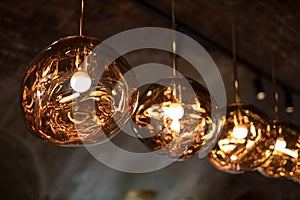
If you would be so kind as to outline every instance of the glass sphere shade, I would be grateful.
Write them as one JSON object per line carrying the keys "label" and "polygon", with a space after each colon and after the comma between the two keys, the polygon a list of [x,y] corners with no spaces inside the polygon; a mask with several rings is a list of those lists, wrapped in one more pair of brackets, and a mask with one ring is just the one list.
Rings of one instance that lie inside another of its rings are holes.
{"label": "glass sphere shade", "polygon": [[21,88],[21,105],[24,115],[26,124],[33,134],[51,143],[62,145],[94,144],[103,142],[114,135],[119,131],[119,125],[126,122],[130,115],[129,91],[131,82],[135,80],[134,76],[130,77],[129,82],[123,78],[123,74],[129,71],[130,67],[124,58],[118,56],[113,62],[108,63],[109,58],[115,57],[116,53],[110,47],[101,45],[101,49],[96,48],[100,41],[94,38],[79,36],[70,36],[59,40],[55,42],[38,54],[27,71],[24,77]]}
{"label": "glass sphere shade", "polygon": [[268,117],[251,104],[243,103],[234,103],[228,105],[227,109],[226,120],[223,127],[220,138],[215,146],[209,154],[209,158],[212,164],[217,168],[222,171],[230,173],[241,173],[245,171],[250,171],[256,168],[269,158],[273,150],[275,142],[275,138],[270,129],[270,125],[271,123]]}
{"label": "glass sphere shade", "polygon": [[274,178],[285,177],[295,177],[300,175],[300,164],[299,160],[300,152],[299,148],[300,146],[300,130],[294,125],[286,121],[275,120],[273,124],[273,128],[272,129],[275,133],[277,137],[273,152],[270,158],[258,168],[259,172],[266,176]]}
{"label": "glass sphere shade", "polygon": [[221,118],[216,119],[212,119],[211,114],[211,99],[207,89],[192,79],[179,77],[170,77],[161,80],[156,83],[145,85],[138,89],[138,104],[135,111],[132,116],[133,124],[133,129],[141,141],[151,150],[165,157],[172,159],[185,160],[193,157],[213,146],[218,137],[219,131],[222,124]]}

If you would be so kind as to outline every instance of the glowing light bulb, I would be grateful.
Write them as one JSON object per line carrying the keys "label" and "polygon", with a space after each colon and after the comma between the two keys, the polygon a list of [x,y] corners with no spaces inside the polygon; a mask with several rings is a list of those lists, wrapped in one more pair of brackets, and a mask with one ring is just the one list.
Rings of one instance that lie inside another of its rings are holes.
{"label": "glowing light bulb", "polygon": [[286,147],[286,141],[282,138],[278,138],[276,141],[274,149],[275,150],[281,151],[285,149]]}
{"label": "glowing light bulb", "polygon": [[165,117],[168,117],[172,119],[172,120],[176,120],[177,118],[177,120],[182,118],[184,114],[184,110],[182,106],[178,103],[173,103],[171,104],[167,107],[168,106],[164,107],[163,108],[163,109]]}
{"label": "glowing light bulb", "polygon": [[91,86],[91,79],[87,72],[82,70],[78,70],[80,71],[75,72],[71,78],[70,83],[71,86],[74,91],[82,93],[82,92],[86,92]]}
{"label": "glowing light bulb", "polygon": [[[184,115],[184,109],[181,105],[180,103],[166,103],[168,104],[164,105],[161,107],[162,113],[161,113],[157,111],[161,108],[160,107],[159,105],[153,105],[148,111],[149,116],[156,118],[162,116],[164,121],[164,125],[167,129],[168,128],[173,131],[180,132],[181,125],[180,124],[180,120]],[[147,97],[149,93],[148,91],[147,95]]]}
{"label": "glowing light bulb", "polygon": [[236,138],[237,139],[243,139],[247,137],[248,133],[248,131],[247,126],[240,124],[238,125],[236,125],[233,130],[232,132],[232,136]]}
{"label": "glowing light bulb", "polygon": [[169,127],[172,130],[178,132],[180,132],[181,127],[179,119],[181,119],[182,118],[184,114],[184,110],[180,103],[173,103],[168,106],[166,106],[162,108],[164,112],[165,124],[169,117],[172,121]]}
{"label": "glowing light bulb", "polygon": [[266,93],[264,92],[261,92],[257,93],[257,99],[260,100],[264,100],[266,97]]}

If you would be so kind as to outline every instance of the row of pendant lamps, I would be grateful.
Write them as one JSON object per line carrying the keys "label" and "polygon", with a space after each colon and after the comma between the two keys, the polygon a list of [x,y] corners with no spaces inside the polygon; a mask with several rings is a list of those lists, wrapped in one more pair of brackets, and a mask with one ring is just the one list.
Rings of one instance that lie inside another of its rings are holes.
{"label": "row of pendant lamps", "polygon": [[[90,85],[97,73],[97,62],[92,58],[86,62],[87,70],[82,70],[86,67],[78,67],[76,63],[86,63],[83,59],[79,61],[76,59],[81,59],[97,40],[81,36],[62,39],[47,48],[37,57],[25,75],[22,86],[22,106],[27,125],[34,134],[49,142],[61,145],[71,145],[100,143],[114,135],[119,131],[119,126],[126,121],[130,114],[133,121],[136,125],[134,129],[144,143],[153,150],[164,149],[160,153],[172,158],[188,159],[199,153],[203,145],[213,145],[212,135],[218,135],[219,126],[223,126],[219,140],[209,155],[210,159],[215,166],[222,170],[234,173],[237,172],[250,171],[258,167],[270,176],[294,176],[299,173],[298,164],[300,141],[300,130],[287,122],[277,120],[272,123],[266,115],[250,104],[238,102],[228,105],[225,123],[221,120],[215,123],[211,121],[210,99],[208,90],[194,80],[177,77],[166,78],[155,84],[145,85],[129,97],[129,84],[122,76],[130,67],[121,57],[105,68],[104,76],[96,82],[93,88],[89,86],[87,90],[84,89],[85,84]],[[195,91],[195,96],[190,97],[191,89]],[[186,143],[190,143],[188,148],[186,150]],[[120,86],[116,91],[116,83]],[[145,137],[145,133],[153,137]]]}
{"label": "row of pendant lamps", "polygon": [[[278,120],[278,114],[279,110],[278,103],[279,96],[276,81],[273,54],[273,50],[271,50],[272,82],[273,82],[275,106],[274,105],[275,119],[270,119],[267,115],[251,104],[240,102],[239,91],[239,85],[237,71],[235,29],[234,19],[232,17],[231,21],[232,39],[234,77],[235,103],[227,105],[227,111],[226,118],[221,135],[216,144],[209,154],[209,158],[212,164],[222,171],[235,174],[241,173],[249,171],[257,170],[267,177],[280,178],[278,177],[292,178],[294,179],[300,175],[300,170],[298,164],[298,159],[300,148],[300,130],[294,125],[287,121],[282,120]],[[264,98],[261,82],[257,79],[255,83],[257,90],[257,98],[260,100]]]}
{"label": "row of pendant lamps", "polygon": [[[293,177],[297,178],[300,174],[298,162],[300,143],[300,132],[298,128],[285,121],[276,120],[272,121],[266,115],[251,104],[238,102],[228,105],[226,117],[220,117],[217,121],[211,118],[211,107],[212,103],[207,89],[193,79],[175,76],[168,77],[155,83],[140,87],[131,95],[136,79],[134,73],[128,73],[126,79],[122,76],[132,68],[123,57],[115,56],[115,51],[107,47],[100,49],[95,48],[101,41],[97,39],[83,36],[81,33],[79,36],[72,36],[60,39],[43,50],[34,60],[25,75],[22,84],[21,104],[27,126],[33,134],[51,143],[68,146],[99,144],[109,139],[118,133],[121,125],[131,118],[133,130],[143,143],[152,150],[169,158],[185,160],[200,154],[208,149],[212,149],[209,153],[210,160],[218,169],[231,173],[240,173],[257,169],[265,175],[273,177]],[[119,57],[112,62],[108,62],[111,57]]]}

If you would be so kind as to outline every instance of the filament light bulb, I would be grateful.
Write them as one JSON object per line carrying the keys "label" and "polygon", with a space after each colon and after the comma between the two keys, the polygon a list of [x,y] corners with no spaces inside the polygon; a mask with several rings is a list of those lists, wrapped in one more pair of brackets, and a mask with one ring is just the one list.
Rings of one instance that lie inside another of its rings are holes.
{"label": "filament light bulb", "polygon": [[239,124],[235,126],[232,132],[232,136],[237,139],[242,139],[246,138],[248,134],[248,130],[247,126]]}

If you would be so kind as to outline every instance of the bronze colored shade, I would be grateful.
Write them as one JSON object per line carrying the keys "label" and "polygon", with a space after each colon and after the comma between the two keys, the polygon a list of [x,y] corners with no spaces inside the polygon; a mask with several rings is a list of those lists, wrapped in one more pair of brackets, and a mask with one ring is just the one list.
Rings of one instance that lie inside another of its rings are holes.
{"label": "bronze colored shade", "polygon": [[273,124],[273,131],[276,133],[277,137],[274,150],[270,158],[258,168],[258,171],[262,173],[263,175],[274,178],[283,177],[294,177],[300,175],[300,166],[299,159],[300,153],[299,149],[300,145],[300,130],[294,125],[287,121],[275,120]]}
{"label": "bronze colored shade", "polygon": [[270,129],[270,121],[268,117],[251,104],[243,103],[234,103],[228,105],[227,110],[226,122],[225,123],[220,137],[217,143],[210,153],[209,158],[212,164],[220,170],[230,173],[240,173],[253,170],[259,166],[270,157],[274,148],[275,138]]}
{"label": "bronze colored shade", "polygon": [[120,57],[111,63],[105,63],[115,52],[108,47],[97,49],[96,47],[100,42],[98,39],[81,36],[72,36],[60,39],[52,44],[44,50],[35,58],[24,77],[21,88],[21,104],[25,119],[26,124],[33,134],[49,142],[61,145],[76,145],[84,143],[87,144],[93,144],[102,142],[109,138],[118,132],[120,124],[124,123],[128,119],[130,107],[128,95],[129,91],[128,83],[122,76],[130,67],[124,59]]}
{"label": "bronze colored shade", "polygon": [[162,80],[154,84],[145,85],[139,88],[139,101],[136,110],[132,116],[133,123],[133,129],[143,143],[153,151],[172,159],[177,159],[181,160],[188,159],[207,149],[212,147],[218,137],[219,131],[222,124],[221,118],[214,122],[211,117],[211,101],[209,93],[207,89],[192,79],[176,77],[170,77]]}

